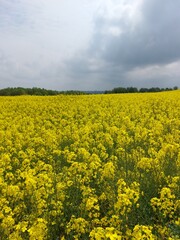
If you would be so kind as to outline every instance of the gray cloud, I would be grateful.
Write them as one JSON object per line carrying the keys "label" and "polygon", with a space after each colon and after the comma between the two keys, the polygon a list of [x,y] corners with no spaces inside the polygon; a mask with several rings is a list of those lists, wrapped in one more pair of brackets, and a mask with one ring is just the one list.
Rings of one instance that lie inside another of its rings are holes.
{"label": "gray cloud", "polygon": [[172,62],[178,60],[180,57],[180,16],[179,12],[180,6],[180,1],[176,0],[176,1],[167,0],[165,3],[164,1],[146,0],[142,6],[142,20],[134,30],[129,31],[128,27],[124,30],[123,34],[118,37],[114,38],[107,39],[106,46],[106,51],[102,53],[102,57],[111,62],[134,66],[153,64],[162,64]]}
{"label": "gray cloud", "polygon": [[34,86],[64,90],[66,89],[93,90],[101,90],[110,89],[119,86],[126,86],[149,87],[153,86],[170,87],[176,85],[180,86],[180,13],[179,15],[180,4],[180,0],[135,0],[94,0],[90,1],[86,0],[78,0],[74,1],[70,0],[63,1],[55,0],[0,0],[0,88],[11,86],[17,86],[32,87]]}
{"label": "gray cloud", "polygon": [[[178,62],[180,59],[180,16],[179,12],[180,6],[180,1],[176,0],[173,1],[169,0],[165,1],[161,0],[144,0],[138,7],[137,11],[132,18],[128,14],[128,8],[116,15],[107,17],[108,11],[96,16],[94,20],[94,34],[89,48],[85,56],[77,58],[77,56],[69,62],[68,62],[75,77],[79,78],[84,77],[88,74],[93,76],[95,73],[104,85],[100,88],[106,88],[106,86],[117,86],[119,85],[126,86],[130,84],[141,87],[142,86],[170,86],[173,84],[179,84],[180,75],[179,68],[179,63],[172,69],[168,68],[168,64]],[[93,61],[96,62],[97,67],[93,69]],[[151,72],[146,69],[151,66]],[[161,71],[157,71],[157,66],[158,66]],[[164,70],[167,74],[162,74]],[[149,75],[144,75],[147,71]],[[172,71],[176,71],[175,75]],[[128,1],[131,3],[134,1]],[[156,74],[153,73],[154,70]]]}
{"label": "gray cloud", "polygon": [[71,0],[64,1],[54,0],[24,0],[0,0],[0,65],[0,88],[11,86],[19,86],[30,87],[34,86],[58,89],[66,89],[71,88],[68,77],[63,63],[64,59],[72,57],[75,52],[79,49],[86,48],[92,31],[91,21],[93,12],[96,5],[96,1],[89,2],[88,0],[72,2]]}

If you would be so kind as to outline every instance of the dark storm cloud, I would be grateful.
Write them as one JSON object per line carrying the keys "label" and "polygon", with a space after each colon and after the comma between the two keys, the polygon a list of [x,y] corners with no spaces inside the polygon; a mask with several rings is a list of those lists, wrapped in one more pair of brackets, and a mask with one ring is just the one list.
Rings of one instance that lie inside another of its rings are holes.
{"label": "dark storm cloud", "polygon": [[[94,34],[90,46],[83,57],[77,57],[68,62],[71,67],[74,77],[80,78],[86,74],[92,75],[95,73],[103,82],[105,86],[109,86],[108,81],[110,81],[112,87],[120,84],[123,85],[133,84],[137,86],[142,86],[146,85],[150,86],[155,85],[160,86],[167,85],[167,81],[172,81],[178,85],[179,80],[178,75],[177,79],[171,79],[171,74],[165,76],[158,72],[156,76],[153,74],[147,77],[148,83],[145,80],[140,82],[136,81],[136,77],[134,74],[134,81],[132,80],[133,76],[129,73],[136,69],[142,70],[143,69],[150,66],[161,66],[161,70],[169,64],[180,60],[180,0],[158,0],[144,0],[138,9],[140,18],[134,25],[133,18],[131,20],[128,15],[119,16],[115,16],[108,19],[105,14],[103,15],[97,15],[94,20]],[[93,60],[97,67],[92,68]],[[131,75],[131,79],[127,76]],[[164,83],[163,80],[164,77],[169,79],[164,79]]]}
{"label": "dark storm cloud", "polygon": [[[124,30],[123,34],[118,37],[107,37],[105,51],[102,51],[102,57],[108,61],[116,64],[120,64],[134,66],[153,64],[162,64],[172,62],[178,60],[180,57],[180,16],[179,12],[180,8],[180,1],[173,1],[169,0],[165,1],[159,1],[149,0],[144,2],[142,6],[142,19],[140,23],[136,26],[134,30],[130,31],[128,28]],[[103,36],[102,39],[103,42]]]}

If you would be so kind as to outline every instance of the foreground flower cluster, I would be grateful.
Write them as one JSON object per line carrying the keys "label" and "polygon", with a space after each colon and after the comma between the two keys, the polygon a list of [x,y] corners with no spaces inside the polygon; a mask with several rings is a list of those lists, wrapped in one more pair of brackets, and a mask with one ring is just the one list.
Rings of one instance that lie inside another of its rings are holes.
{"label": "foreground flower cluster", "polygon": [[180,229],[179,207],[180,181],[179,175],[180,159],[180,91],[151,94],[97,95],[86,96],[22,97],[0,97],[0,240],[51,240],[82,239],[101,240],[170,239],[179,239]]}

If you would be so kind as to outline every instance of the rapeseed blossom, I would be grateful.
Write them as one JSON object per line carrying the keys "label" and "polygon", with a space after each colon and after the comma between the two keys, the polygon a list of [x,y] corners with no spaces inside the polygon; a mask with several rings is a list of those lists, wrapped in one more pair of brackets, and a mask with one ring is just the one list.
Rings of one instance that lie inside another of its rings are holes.
{"label": "rapeseed blossom", "polygon": [[54,239],[69,240],[78,239],[107,240],[158,239],[179,239],[180,233],[179,227],[180,223],[179,213],[180,209],[180,176],[180,91],[159,93],[111,95],[63,96],[42,97],[36,96],[0,97],[0,240],[50,240]]}

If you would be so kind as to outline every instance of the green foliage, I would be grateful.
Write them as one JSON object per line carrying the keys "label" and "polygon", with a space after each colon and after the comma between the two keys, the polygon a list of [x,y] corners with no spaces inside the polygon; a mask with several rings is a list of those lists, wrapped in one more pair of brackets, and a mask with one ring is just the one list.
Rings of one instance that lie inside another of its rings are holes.
{"label": "green foliage", "polygon": [[35,88],[37,87],[29,88],[15,87],[13,88],[8,88],[0,89],[0,96],[10,96],[27,95],[45,96],[60,95],[58,94],[71,95],[81,95],[85,94],[84,92],[80,91],[72,91],[74,90],[67,91],[63,91],[49,90],[42,88]]}
{"label": "green foliage", "polygon": [[140,92],[138,93],[154,92],[160,92],[167,91],[178,90],[178,87],[176,86],[173,88],[161,88],[157,87],[147,88],[140,88],[139,90],[135,87],[129,87],[125,88],[123,87],[113,88],[115,89],[105,91],[105,94],[110,94],[114,93],[112,94],[121,93],[136,93]]}

